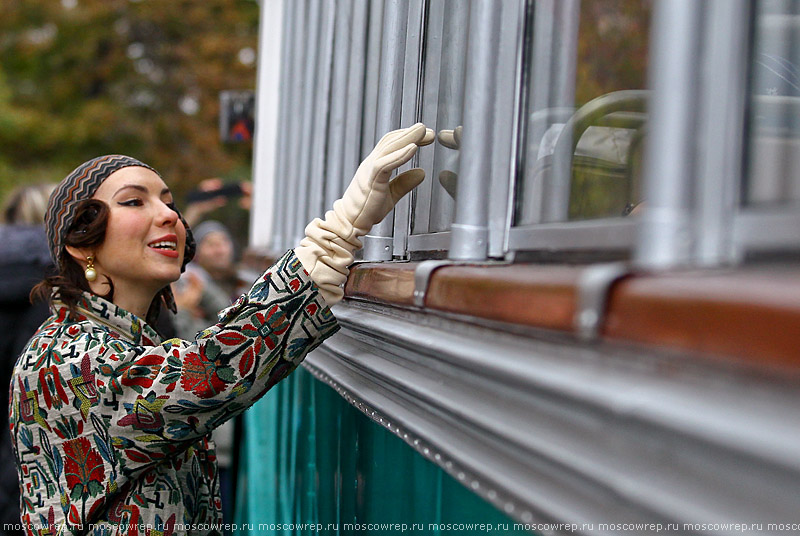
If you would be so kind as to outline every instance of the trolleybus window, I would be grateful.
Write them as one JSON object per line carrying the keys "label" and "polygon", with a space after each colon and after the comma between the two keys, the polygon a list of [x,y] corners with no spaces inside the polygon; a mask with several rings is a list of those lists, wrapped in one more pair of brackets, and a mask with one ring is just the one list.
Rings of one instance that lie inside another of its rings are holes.
{"label": "trolleybus window", "polygon": [[643,126],[646,118],[646,82],[651,2],[646,0],[566,1],[534,2],[533,29],[529,32],[527,117],[524,180],[519,183],[516,225],[524,225],[625,216],[641,200],[640,187]]}
{"label": "trolleybus window", "polygon": [[448,230],[453,218],[458,179],[459,159],[457,130],[462,123],[462,115],[468,18],[469,10],[464,8],[458,0],[434,0],[429,3],[423,48],[422,116],[420,120],[439,133],[439,141],[432,151],[423,152],[420,156],[420,164],[429,175],[429,180],[417,190],[412,233],[416,234]]}
{"label": "trolleybus window", "polygon": [[750,206],[784,204],[797,206],[800,202],[800,123],[800,3],[781,1],[762,1],[756,3],[756,23],[752,57],[750,139],[750,171],[746,176],[742,198],[743,203]]}

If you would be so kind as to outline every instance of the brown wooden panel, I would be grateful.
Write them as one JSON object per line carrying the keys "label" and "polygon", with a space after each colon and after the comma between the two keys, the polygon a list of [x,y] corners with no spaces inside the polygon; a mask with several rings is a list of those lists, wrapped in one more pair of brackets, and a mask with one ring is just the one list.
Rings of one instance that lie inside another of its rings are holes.
{"label": "brown wooden panel", "polygon": [[580,269],[569,266],[539,265],[508,265],[488,267],[468,266],[448,266],[436,270],[431,279],[426,298],[426,306],[434,309],[498,321],[559,330],[572,330],[576,303],[576,283]]}
{"label": "brown wooden panel", "polygon": [[[700,271],[628,277],[612,287],[603,333],[605,339],[639,343],[713,355],[731,357],[742,362],[800,370],[800,273],[788,270],[749,269],[725,272]],[[562,265],[505,265],[501,266],[447,266],[437,269],[431,277],[425,303],[426,308],[489,320],[563,331],[572,331],[577,299],[577,282],[582,268]],[[365,263],[353,267],[345,289],[347,297],[405,306],[413,305],[414,273],[417,263]]]}
{"label": "brown wooden panel", "polygon": [[729,356],[753,363],[783,366],[800,367],[800,272],[751,270],[725,273],[693,272],[628,278],[616,285],[611,295],[604,332],[609,339],[622,339],[646,344],[667,346],[710,354]]}
{"label": "brown wooden panel", "polygon": [[348,280],[345,286],[345,297],[350,298],[365,299],[399,305],[413,305],[414,283],[414,271],[418,263],[365,263],[355,265],[351,270]]}

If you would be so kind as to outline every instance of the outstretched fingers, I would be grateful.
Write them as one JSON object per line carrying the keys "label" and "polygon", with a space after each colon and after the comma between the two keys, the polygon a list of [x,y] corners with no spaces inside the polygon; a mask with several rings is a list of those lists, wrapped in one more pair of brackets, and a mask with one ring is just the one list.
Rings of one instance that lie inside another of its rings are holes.
{"label": "outstretched fingers", "polygon": [[418,123],[410,127],[391,132],[384,136],[376,147],[382,154],[388,154],[397,150],[409,144],[414,144],[419,146],[426,145],[432,142],[434,138],[433,130],[427,129],[423,123]]}
{"label": "outstretched fingers", "polygon": [[434,141],[435,137],[435,133],[431,128],[426,128],[424,137],[420,141],[416,142],[418,146],[426,146],[430,144]]}
{"label": "outstretched fingers", "polygon": [[378,174],[390,173],[393,170],[409,161],[415,153],[418,147],[415,143],[410,143],[390,153],[380,157],[375,162],[376,169]]}

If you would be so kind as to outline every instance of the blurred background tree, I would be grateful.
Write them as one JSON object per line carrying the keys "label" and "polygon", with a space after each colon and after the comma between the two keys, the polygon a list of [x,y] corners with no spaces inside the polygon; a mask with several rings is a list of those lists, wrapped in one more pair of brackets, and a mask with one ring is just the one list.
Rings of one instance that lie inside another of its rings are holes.
{"label": "blurred background tree", "polygon": [[650,22],[652,9],[652,0],[600,0],[580,3],[580,22],[576,76],[576,106],[578,107],[601,95],[624,89],[642,89],[646,87]]}
{"label": "blurred background tree", "polygon": [[45,181],[56,182],[85,160],[105,153],[131,154],[158,169],[179,198],[201,180],[215,176],[238,181],[251,179],[251,144],[221,144],[218,129],[219,91],[229,89],[254,89],[259,8],[256,0],[5,0],[0,3],[0,198],[16,184]]}

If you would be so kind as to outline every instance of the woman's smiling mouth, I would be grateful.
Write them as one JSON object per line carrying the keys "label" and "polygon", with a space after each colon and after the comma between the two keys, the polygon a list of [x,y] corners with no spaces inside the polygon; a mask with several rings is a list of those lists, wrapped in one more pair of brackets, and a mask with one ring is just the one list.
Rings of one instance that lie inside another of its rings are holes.
{"label": "woman's smiling mouth", "polygon": [[157,252],[167,257],[176,258],[178,257],[177,244],[177,235],[168,236],[162,237],[148,244],[148,247]]}

